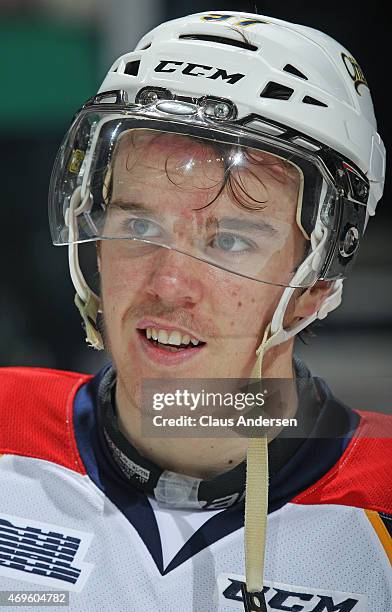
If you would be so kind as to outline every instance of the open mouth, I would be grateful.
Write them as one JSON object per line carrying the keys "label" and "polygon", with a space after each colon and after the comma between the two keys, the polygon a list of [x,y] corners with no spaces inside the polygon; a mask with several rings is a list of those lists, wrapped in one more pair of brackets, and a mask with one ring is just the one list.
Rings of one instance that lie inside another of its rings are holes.
{"label": "open mouth", "polygon": [[138,333],[152,345],[160,349],[168,352],[177,353],[183,351],[191,351],[196,348],[200,348],[206,344],[200,340],[178,330],[166,330],[149,327],[144,329],[137,329]]}

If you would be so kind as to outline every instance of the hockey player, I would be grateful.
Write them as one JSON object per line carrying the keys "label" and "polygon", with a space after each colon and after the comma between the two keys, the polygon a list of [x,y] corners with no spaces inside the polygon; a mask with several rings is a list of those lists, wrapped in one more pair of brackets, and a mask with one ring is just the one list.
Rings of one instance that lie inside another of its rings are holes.
{"label": "hockey player", "polygon": [[[112,362],[95,376],[41,369],[11,368],[1,372],[0,489],[0,572],[2,591],[36,591],[41,598],[57,590],[69,592],[70,610],[175,611],[285,610],[300,612],[385,612],[391,609],[391,425],[386,416],[349,409],[333,397],[324,381],[312,378],[305,365],[293,358],[293,338],[317,318],[323,318],[340,304],[343,280],[349,271],[368,222],[384,190],[385,150],[377,130],[368,84],[358,64],[346,49],[319,31],[259,15],[221,12],[194,15],[160,25],[114,63],[96,96],[78,113],[59,152],[50,187],[50,223],[54,244],[68,244],[70,269],[89,344],[109,352]],[[287,406],[301,421],[301,435],[288,438],[286,430],[268,437],[183,437],[143,435],[145,380],[160,379],[160,385],[178,379],[250,379],[292,379],[296,391]],[[78,244],[96,241],[100,291],[95,293],[79,268]]]}

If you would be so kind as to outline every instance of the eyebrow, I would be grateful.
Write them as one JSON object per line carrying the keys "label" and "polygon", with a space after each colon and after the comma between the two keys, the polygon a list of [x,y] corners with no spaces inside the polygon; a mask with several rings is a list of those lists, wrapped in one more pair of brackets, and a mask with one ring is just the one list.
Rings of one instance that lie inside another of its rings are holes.
{"label": "eyebrow", "polygon": [[[235,230],[239,230],[251,232],[261,232],[270,236],[277,234],[277,230],[269,223],[263,220],[256,220],[258,221],[234,217],[225,217],[219,220],[215,218],[211,218],[207,219],[207,228],[213,226],[220,228],[218,229]],[[163,219],[164,215],[157,212],[145,205],[139,203],[119,200],[110,203],[109,207],[119,208],[119,209],[132,212],[138,214],[147,214],[157,219]]]}
{"label": "eyebrow", "polygon": [[[241,218],[225,217],[218,221],[217,226],[218,224],[219,229],[229,229],[246,231],[250,232],[254,232],[256,231],[266,233],[271,236],[275,235],[277,231],[271,224],[263,220],[249,220]],[[211,222],[213,225],[214,221]]]}
{"label": "eyebrow", "polygon": [[125,211],[130,211],[137,214],[147,214],[151,217],[158,219],[162,219],[165,215],[161,214],[145,205],[139,203],[119,200],[115,200],[109,204],[109,208],[118,208]]}

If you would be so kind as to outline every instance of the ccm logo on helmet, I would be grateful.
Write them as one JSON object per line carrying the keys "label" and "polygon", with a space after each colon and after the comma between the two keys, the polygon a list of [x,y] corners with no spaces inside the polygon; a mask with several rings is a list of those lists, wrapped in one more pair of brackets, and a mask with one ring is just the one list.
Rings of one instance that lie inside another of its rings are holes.
{"label": "ccm logo on helmet", "polygon": [[[214,80],[221,79],[229,84],[235,84],[246,75],[240,73],[228,74],[226,70],[209,66],[192,63],[189,63],[177,61],[161,60],[159,64],[155,67],[154,71],[160,73],[173,73],[180,70],[182,74],[194,77],[203,77]],[[212,72],[214,73],[208,75],[207,72]]]}

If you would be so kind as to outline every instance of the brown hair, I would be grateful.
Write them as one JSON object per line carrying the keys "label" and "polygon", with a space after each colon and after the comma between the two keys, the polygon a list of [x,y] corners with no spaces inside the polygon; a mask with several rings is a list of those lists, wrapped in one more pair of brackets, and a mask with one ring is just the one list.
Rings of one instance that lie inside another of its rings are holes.
{"label": "brown hair", "polygon": [[[110,204],[113,185],[113,167],[119,148],[125,136],[134,150],[139,150],[141,155],[132,163],[133,167],[142,156],[144,160],[149,155],[145,148],[155,144],[164,139],[169,139],[169,145],[174,137],[177,141],[173,154],[169,154],[165,162],[165,172],[168,179],[171,183],[179,187],[181,186],[175,179],[175,173],[170,169],[181,144],[181,152],[189,150],[189,141],[198,145],[198,161],[205,163],[211,159],[211,150],[216,154],[215,161],[221,163],[223,174],[222,183],[216,195],[205,205],[194,210],[202,210],[215,202],[226,188],[232,200],[236,205],[249,211],[259,211],[264,209],[267,200],[254,198],[246,189],[244,181],[244,174],[259,183],[261,193],[267,191],[267,187],[257,172],[257,167],[262,166],[269,176],[281,184],[292,183],[294,178],[298,189],[298,171],[289,161],[272,154],[238,145],[231,145],[211,140],[207,142],[198,137],[181,134],[144,129],[132,129],[123,133],[118,140],[114,149],[110,163],[105,173],[103,191],[105,204]],[[130,170],[132,166],[129,163],[130,153],[126,162],[126,168]],[[235,162],[239,155],[243,158],[243,163],[239,164]],[[217,187],[217,182],[211,187]]]}

